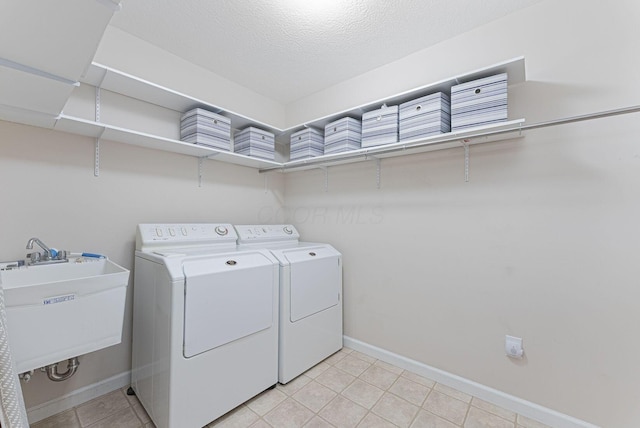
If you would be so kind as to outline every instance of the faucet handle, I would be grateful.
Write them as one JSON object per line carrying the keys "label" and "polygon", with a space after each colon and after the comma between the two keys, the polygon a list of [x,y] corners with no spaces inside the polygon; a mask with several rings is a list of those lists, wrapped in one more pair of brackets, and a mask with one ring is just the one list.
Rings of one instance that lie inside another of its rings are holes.
{"label": "faucet handle", "polygon": [[41,253],[39,252],[35,252],[27,254],[27,258],[29,258],[30,264],[36,263],[40,261],[41,259]]}

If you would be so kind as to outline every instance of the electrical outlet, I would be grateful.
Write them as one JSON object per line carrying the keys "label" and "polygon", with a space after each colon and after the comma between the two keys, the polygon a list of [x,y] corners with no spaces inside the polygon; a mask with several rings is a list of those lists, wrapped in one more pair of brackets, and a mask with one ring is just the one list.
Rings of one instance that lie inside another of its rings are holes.
{"label": "electrical outlet", "polygon": [[523,356],[524,351],[522,347],[522,338],[506,335],[505,346],[505,351],[508,356],[512,358],[521,359]]}

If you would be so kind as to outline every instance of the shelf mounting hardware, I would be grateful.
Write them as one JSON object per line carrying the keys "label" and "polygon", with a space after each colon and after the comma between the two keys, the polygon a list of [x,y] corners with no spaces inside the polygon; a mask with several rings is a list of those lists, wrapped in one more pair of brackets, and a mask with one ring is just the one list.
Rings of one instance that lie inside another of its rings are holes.
{"label": "shelf mounting hardware", "polygon": [[469,165],[470,151],[469,144],[470,140],[468,139],[464,139],[460,141],[464,148],[464,172],[465,182],[469,182]]}
{"label": "shelf mounting hardware", "polygon": [[103,133],[105,128],[102,128],[95,140],[95,144],[94,165],[94,177],[98,177],[100,173],[100,139]]}
{"label": "shelf mounting hardware", "polygon": [[202,187],[203,169],[203,160],[207,157],[198,157],[198,187]]}

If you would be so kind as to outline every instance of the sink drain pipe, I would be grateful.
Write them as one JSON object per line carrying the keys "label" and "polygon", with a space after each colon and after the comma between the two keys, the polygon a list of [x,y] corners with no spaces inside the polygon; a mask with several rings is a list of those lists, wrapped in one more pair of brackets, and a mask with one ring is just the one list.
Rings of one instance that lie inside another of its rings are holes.
{"label": "sink drain pipe", "polygon": [[7,323],[6,316],[3,290],[0,285],[0,426],[8,428],[29,428],[23,396],[8,341]]}
{"label": "sink drain pipe", "polygon": [[74,357],[68,360],[67,365],[67,371],[63,373],[58,373],[58,363],[49,365],[43,368],[47,375],[50,380],[57,382],[63,381],[69,378],[74,375],[77,370],[79,366],[79,362],[78,357]]}

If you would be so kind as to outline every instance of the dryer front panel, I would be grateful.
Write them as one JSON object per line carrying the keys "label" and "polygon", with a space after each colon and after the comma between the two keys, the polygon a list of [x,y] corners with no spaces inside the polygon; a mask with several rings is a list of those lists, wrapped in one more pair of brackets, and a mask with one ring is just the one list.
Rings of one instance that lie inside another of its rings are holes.
{"label": "dryer front panel", "polygon": [[268,328],[273,325],[274,289],[273,262],[258,252],[248,254],[228,254],[205,259],[186,261],[183,264],[185,279],[184,336],[184,356],[188,358]]}
{"label": "dryer front panel", "polygon": [[290,306],[291,310],[290,317],[291,322],[295,322],[339,304],[341,289],[342,268],[340,258],[332,248],[319,247],[298,249],[286,252],[287,259],[290,263]]}

